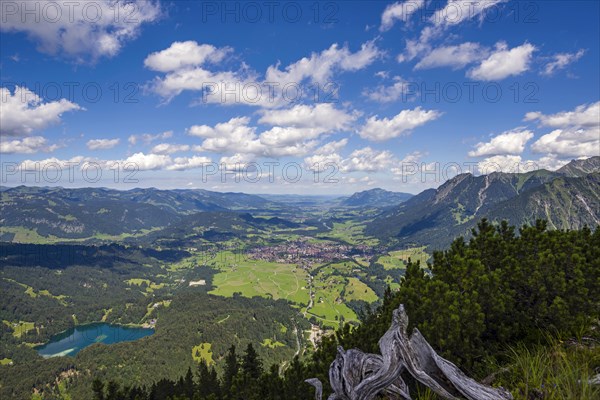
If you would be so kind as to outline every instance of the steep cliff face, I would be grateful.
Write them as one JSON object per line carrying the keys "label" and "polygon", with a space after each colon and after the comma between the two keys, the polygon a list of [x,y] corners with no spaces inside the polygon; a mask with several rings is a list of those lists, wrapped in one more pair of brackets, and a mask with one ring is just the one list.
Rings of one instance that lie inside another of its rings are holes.
{"label": "steep cliff face", "polygon": [[557,171],[558,172],[568,177],[581,177],[593,173],[600,173],[600,156],[596,156],[598,157],[594,157],[582,160],[574,160]]}

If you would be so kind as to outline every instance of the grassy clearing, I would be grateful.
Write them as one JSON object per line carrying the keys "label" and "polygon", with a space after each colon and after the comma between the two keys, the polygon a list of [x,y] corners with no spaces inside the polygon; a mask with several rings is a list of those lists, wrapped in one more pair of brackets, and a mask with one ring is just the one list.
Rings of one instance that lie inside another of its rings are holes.
{"label": "grassy clearing", "polygon": [[50,237],[45,237],[38,234],[36,230],[33,230],[22,227],[2,227],[0,230],[0,234],[7,233],[13,233],[14,235],[12,242],[17,243],[47,244],[54,243],[56,238]]}
{"label": "grassy clearing", "polygon": [[165,307],[166,308],[170,306],[172,300],[164,300],[162,301],[148,304],[146,313],[139,322],[142,323],[150,318],[154,312],[156,310],[161,307]]}
{"label": "grassy clearing", "polygon": [[32,298],[36,298],[39,296],[44,296],[53,298],[57,300],[61,305],[66,306],[67,304],[65,300],[69,296],[61,295],[54,295],[47,290],[41,290],[36,292],[34,288],[30,286],[16,281],[12,279],[6,278],[2,278],[5,280],[16,284],[26,289],[25,293]]}
{"label": "grassy clearing", "polygon": [[24,321],[14,322],[15,323],[5,320],[2,322],[13,330],[13,336],[17,338],[20,338],[28,332],[35,329],[35,324],[32,322],[28,322]]}
{"label": "grassy clearing", "polygon": [[395,269],[404,269],[405,267],[405,263],[401,259],[394,257],[390,255],[383,255],[385,256],[381,256],[377,259],[377,263],[383,265],[384,269],[388,270]]}
{"label": "grassy clearing", "polygon": [[68,298],[68,296],[64,295],[54,295],[47,290],[41,290],[37,293],[40,295],[50,297],[56,299],[61,305],[66,306],[67,306],[67,302],[64,300]]}
{"label": "grassy clearing", "polygon": [[212,344],[210,343],[201,343],[201,344],[192,348],[192,357],[196,362],[200,362],[203,360],[209,365],[215,364],[214,363],[212,349],[211,350]]}
{"label": "grassy clearing", "polygon": [[401,285],[397,282],[396,283],[392,277],[388,275],[385,280],[386,284],[389,286],[392,291],[395,291],[399,289]]}
{"label": "grassy clearing", "polygon": [[2,358],[4,359],[0,359],[0,365],[8,365],[12,363],[12,359],[6,358]]}
{"label": "grassy clearing", "polygon": [[474,215],[465,215],[465,206],[459,203],[458,203],[456,208],[452,210],[452,214],[454,219],[455,219],[456,224],[459,225],[463,224],[473,219],[474,219]]}
{"label": "grassy clearing", "polygon": [[354,259],[360,266],[365,267],[369,267],[370,264],[368,259],[363,257],[358,256],[354,256]]}
{"label": "grassy clearing", "polygon": [[151,280],[138,278],[135,278],[127,280],[124,282],[131,286],[133,285],[140,286],[145,283],[147,285],[148,285],[152,282],[150,281]]}
{"label": "grassy clearing", "polygon": [[104,314],[102,318],[101,317],[101,322],[106,322],[107,319],[110,314],[113,310],[112,308],[108,309],[105,309],[103,310]]}
{"label": "grassy clearing", "polygon": [[[142,229],[135,233],[124,233],[117,235],[112,235],[99,233],[95,233],[92,237],[88,238],[78,239],[72,239],[72,241],[78,241],[87,240],[91,238],[101,240],[118,242],[128,238],[142,237],[147,235],[150,233],[161,230],[163,228],[157,227],[149,229]],[[60,241],[65,241],[65,239],[59,238]]]}
{"label": "grassy clearing", "polygon": [[344,296],[345,300],[361,300],[370,303],[377,301],[378,297],[376,293],[368,286],[357,278],[348,278],[348,283],[347,283]]}
{"label": "grassy clearing", "polygon": [[140,286],[145,285],[145,290],[147,293],[151,293],[157,290],[161,289],[165,287],[165,283],[160,283],[158,284],[151,281],[147,279],[135,278],[124,281],[126,283],[130,286]]}
{"label": "grassy clearing", "polygon": [[279,347],[285,347],[285,344],[278,341],[275,341],[271,339],[264,339],[264,340],[261,345],[264,347],[267,347],[271,349],[275,349]]}
{"label": "grassy clearing", "polygon": [[431,257],[425,251],[425,247],[419,247],[417,248],[411,248],[403,250],[393,251],[390,252],[386,255],[381,256],[376,262],[380,264],[387,270],[394,269],[405,269],[409,259],[413,262],[419,261],[422,266],[426,266],[426,262]]}

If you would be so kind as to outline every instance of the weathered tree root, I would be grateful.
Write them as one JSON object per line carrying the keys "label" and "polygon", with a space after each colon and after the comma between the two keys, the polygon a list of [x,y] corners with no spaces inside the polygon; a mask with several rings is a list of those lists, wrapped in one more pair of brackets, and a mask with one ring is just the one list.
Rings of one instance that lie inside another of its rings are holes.
{"label": "weathered tree root", "polygon": [[[400,376],[405,370],[415,379],[443,398],[451,400],[465,399],[472,400],[512,400],[513,396],[503,388],[495,388],[481,384],[463,374],[457,366],[439,356],[416,328],[410,338],[407,333],[408,318],[403,305],[394,311],[391,327],[378,342],[382,355],[367,354],[357,350],[345,351],[339,346],[337,358],[332,364],[329,373],[330,383],[334,392],[327,400],[371,400],[381,393],[394,400],[411,400],[409,389]],[[316,388],[316,400],[322,400],[322,383],[317,379],[310,379],[305,381]]]}

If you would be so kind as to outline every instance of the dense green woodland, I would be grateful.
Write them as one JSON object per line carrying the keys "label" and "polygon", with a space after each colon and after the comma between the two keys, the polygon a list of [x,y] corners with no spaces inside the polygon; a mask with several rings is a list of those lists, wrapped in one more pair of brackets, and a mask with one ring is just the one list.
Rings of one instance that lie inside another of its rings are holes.
{"label": "dense green woodland", "polygon": [[[226,353],[224,370],[219,374],[203,362],[178,378],[168,377],[146,387],[140,387],[134,379],[125,383],[96,376],[92,388],[96,399],[173,399],[228,400],[313,399],[313,389],[302,381],[318,376],[328,389],[327,371],[336,354],[336,345],[376,353],[378,340],[389,327],[392,311],[401,303],[405,305],[412,325],[419,328],[425,337],[440,354],[454,362],[470,375],[507,388],[519,399],[599,399],[600,391],[587,383],[588,378],[600,370],[599,332],[600,294],[600,228],[574,231],[548,231],[545,222],[539,221],[533,226],[524,226],[517,232],[505,222],[495,226],[482,219],[468,242],[461,238],[454,241],[448,250],[434,254],[430,267],[432,274],[426,273],[418,264],[410,263],[400,289],[394,293],[388,290],[380,307],[364,314],[360,326],[345,325],[332,336],[324,338],[318,350],[305,360],[295,360],[282,369],[276,365],[267,367],[250,343],[241,353],[233,346]],[[416,399],[436,398],[412,381],[411,390]]]}

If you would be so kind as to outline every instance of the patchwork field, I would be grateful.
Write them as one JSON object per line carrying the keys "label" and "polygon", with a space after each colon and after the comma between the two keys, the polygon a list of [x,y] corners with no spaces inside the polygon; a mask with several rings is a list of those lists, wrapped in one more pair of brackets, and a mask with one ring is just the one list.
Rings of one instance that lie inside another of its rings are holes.
{"label": "patchwork field", "polygon": [[213,285],[215,289],[208,293],[228,297],[240,292],[244,297],[252,297],[257,296],[276,299],[285,299],[297,304],[308,304],[310,291],[306,288],[308,275],[305,271],[292,264],[280,264],[257,260],[243,259],[229,252],[217,255],[216,260],[210,264],[220,272],[213,277]]}
{"label": "patchwork field", "polygon": [[[352,293],[351,297],[361,292],[356,290],[362,282],[355,278],[346,278],[341,275],[346,268],[346,272],[350,269],[343,264],[330,265],[320,270],[315,277],[314,281],[314,299],[313,306],[308,311],[308,315],[313,316],[325,326],[333,328],[337,328],[341,319],[348,321],[357,321],[357,315],[344,303],[352,298],[344,298],[349,286]],[[352,288],[353,284],[356,287]]]}

